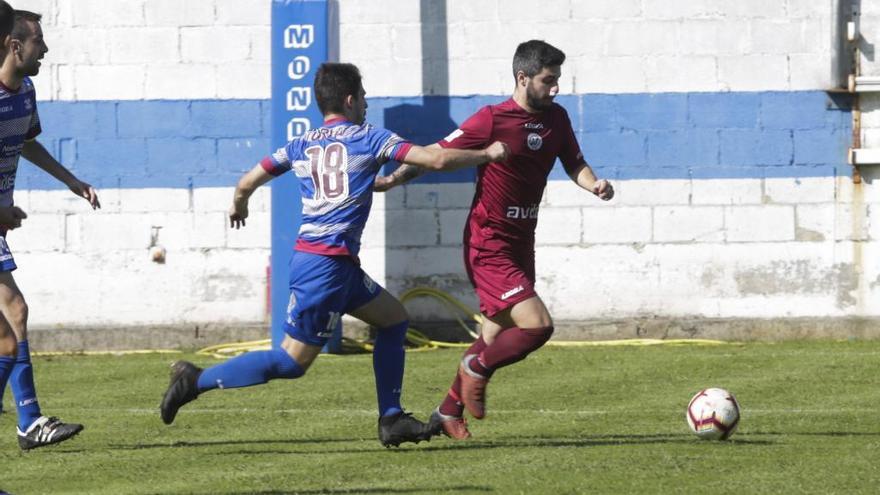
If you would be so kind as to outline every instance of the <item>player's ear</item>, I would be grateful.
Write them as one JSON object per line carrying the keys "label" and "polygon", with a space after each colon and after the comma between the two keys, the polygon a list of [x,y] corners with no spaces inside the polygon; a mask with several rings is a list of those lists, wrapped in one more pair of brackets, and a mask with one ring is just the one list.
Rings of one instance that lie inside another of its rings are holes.
{"label": "player's ear", "polygon": [[528,77],[525,73],[525,72],[521,70],[516,72],[516,81],[518,86],[526,86]]}
{"label": "player's ear", "polygon": [[347,95],[344,99],[344,104],[346,108],[352,108],[353,106],[354,96],[352,95]]}

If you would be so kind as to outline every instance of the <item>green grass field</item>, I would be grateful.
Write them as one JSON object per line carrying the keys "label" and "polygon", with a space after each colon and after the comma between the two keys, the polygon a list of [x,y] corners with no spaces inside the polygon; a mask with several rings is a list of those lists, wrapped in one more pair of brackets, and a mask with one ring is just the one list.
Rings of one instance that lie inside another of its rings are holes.
{"label": "green grass field", "polygon": [[[387,450],[377,442],[374,393],[370,355],[322,356],[303,380],[274,382],[258,388],[209,392],[182,410],[173,426],[162,425],[156,408],[167,383],[167,365],[179,356],[207,366],[215,360],[192,355],[78,356],[35,359],[38,387],[44,412],[86,424],[86,431],[69,443],[20,453],[14,434],[14,413],[0,416],[0,489],[16,495],[70,493],[96,494],[165,493],[231,494],[322,493],[424,494],[433,493],[876,493],[880,484],[880,342],[802,342],[796,343],[669,347],[546,348],[521,363],[499,372],[491,384],[487,419],[470,423],[474,438],[463,443],[445,439]],[[699,441],[687,431],[683,408],[693,393],[707,386],[723,386],[736,394],[744,410],[739,430],[729,442]],[[409,352],[404,398],[406,407],[424,419],[449,385],[460,351]],[[4,404],[7,411],[12,405],[8,390]]]}

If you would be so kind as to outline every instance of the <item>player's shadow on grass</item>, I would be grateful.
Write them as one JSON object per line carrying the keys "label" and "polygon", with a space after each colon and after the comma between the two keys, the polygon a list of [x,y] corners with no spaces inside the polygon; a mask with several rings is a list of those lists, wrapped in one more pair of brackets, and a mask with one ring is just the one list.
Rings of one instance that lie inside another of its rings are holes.
{"label": "player's shadow on grass", "polygon": [[[655,435],[602,435],[573,438],[523,437],[482,441],[471,440],[464,442],[438,440],[427,446],[408,445],[395,449],[387,449],[379,447],[366,449],[306,450],[299,449],[249,450],[240,450],[219,452],[215,455],[256,455],[265,454],[269,455],[358,454],[374,454],[380,452],[386,452],[402,455],[416,454],[426,452],[457,450],[477,450],[523,448],[552,448],[565,447],[584,448],[608,446],[632,446],[662,444],[687,444],[702,443],[698,439],[686,434]],[[725,443],[734,446],[773,445],[778,442],[771,440],[737,438]]]}
{"label": "player's shadow on grass", "polygon": [[291,491],[279,491],[275,490],[259,491],[235,492],[226,492],[232,495],[269,495],[294,494],[299,495],[322,494],[341,494],[364,493],[398,493],[402,494],[413,493],[427,493],[450,492],[466,491],[471,492],[491,492],[495,490],[488,486],[464,485],[458,486],[426,487],[404,488],[358,488],[354,487],[350,488],[301,490]]}
{"label": "player's shadow on grass", "polygon": [[880,436],[880,432],[862,432],[840,431],[818,432],[806,432],[788,431],[784,432],[776,431],[756,431],[746,434],[749,435],[767,435],[790,436],[807,436],[830,437],[864,436]]}
{"label": "player's shadow on grass", "polygon": [[[700,442],[689,435],[658,435],[600,435],[575,438],[518,437],[514,440],[508,441],[503,439],[484,442],[477,441],[459,442],[427,447],[418,450],[427,451],[482,449],[517,448],[547,448],[570,447],[581,448],[611,446],[628,446],[662,444],[690,444]],[[729,444],[738,445],[772,445],[778,443],[770,440],[739,439],[730,440]]]}
{"label": "player's shadow on grass", "polygon": [[276,439],[230,440],[202,441],[177,441],[166,443],[133,444],[129,445],[117,444],[111,444],[108,448],[120,450],[134,450],[164,448],[211,447],[229,445],[246,445],[250,444],[263,445],[318,444],[360,442],[363,438],[314,438],[304,439],[300,438],[288,439]]}

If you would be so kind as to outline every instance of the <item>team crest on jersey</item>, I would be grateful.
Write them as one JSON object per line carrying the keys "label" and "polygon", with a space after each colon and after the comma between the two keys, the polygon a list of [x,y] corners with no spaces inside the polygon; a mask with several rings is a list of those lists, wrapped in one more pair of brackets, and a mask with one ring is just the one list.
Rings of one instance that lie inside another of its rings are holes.
{"label": "team crest on jersey", "polygon": [[27,111],[31,111],[33,107],[32,101],[29,98],[24,100],[24,106]]}
{"label": "team crest on jersey", "polygon": [[536,133],[530,133],[527,138],[527,145],[530,150],[535,151],[539,150],[542,147],[543,143],[542,137]]}

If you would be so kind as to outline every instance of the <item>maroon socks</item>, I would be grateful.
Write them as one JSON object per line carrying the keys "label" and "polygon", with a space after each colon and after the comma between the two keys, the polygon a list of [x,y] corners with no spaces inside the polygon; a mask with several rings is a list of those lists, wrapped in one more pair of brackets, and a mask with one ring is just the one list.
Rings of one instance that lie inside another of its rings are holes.
{"label": "maroon socks", "polygon": [[[522,360],[532,352],[544,345],[552,335],[554,328],[548,327],[525,329],[514,327],[503,331],[497,336],[491,345],[487,347],[481,335],[467,350],[463,356],[476,354],[478,358],[469,360],[470,369],[476,373],[489,378],[495,370]],[[457,373],[456,377],[446,397],[439,408],[441,414],[459,417],[463,414],[463,405],[460,400],[461,394],[461,382]]]}
{"label": "maroon socks", "polygon": [[[461,382],[457,372],[452,385],[449,390],[447,395],[441,404],[439,410],[441,414],[458,417],[462,416],[464,407],[461,401]],[[481,336],[471,344],[471,346],[465,351],[464,356],[471,355],[479,355],[486,347],[485,342]]]}

